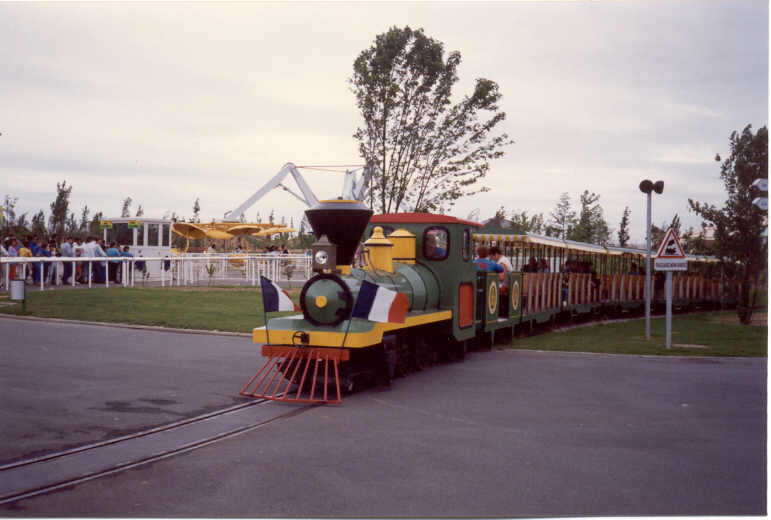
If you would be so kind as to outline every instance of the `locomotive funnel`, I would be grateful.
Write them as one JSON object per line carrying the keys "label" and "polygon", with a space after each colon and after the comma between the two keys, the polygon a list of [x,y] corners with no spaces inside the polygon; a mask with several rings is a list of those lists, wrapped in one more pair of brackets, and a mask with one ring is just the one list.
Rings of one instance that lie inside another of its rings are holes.
{"label": "locomotive funnel", "polygon": [[373,212],[358,200],[323,200],[317,205],[305,211],[307,217],[316,238],[326,235],[329,241],[337,247],[337,265],[351,265],[359,241],[366,227]]}

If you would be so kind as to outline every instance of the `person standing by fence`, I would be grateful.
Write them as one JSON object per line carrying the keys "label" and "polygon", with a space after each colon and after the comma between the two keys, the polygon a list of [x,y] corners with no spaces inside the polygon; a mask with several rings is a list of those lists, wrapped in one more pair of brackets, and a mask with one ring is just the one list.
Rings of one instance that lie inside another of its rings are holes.
{"label": "person standing by fence", "polygon": [[73,263],[69,260],[75,256],[73,245],[73,240],[72,236],[67,236],[61,247],[61,255],[63,259],[63,275],[62,280],[65,285],[70,283],[70,279],[73,274]]}
{"label": "person standing by fence", "polygon": [[[29,246],[29,242],[22,245],[18,250],[18,256],[22,258],[31,258],[33,255]],[[21,266],[22,272],[22,279],[26,280],[30,275],[30,270],[29,268],[31,264],[26,264],[26,263]]]}
{"label": "person standing by fence", "polygon": [[[4,287],[6,278],[5,275],[5,271],[9,266],[3,263],[0,267],[0,287],[8,289]],[[5,247],[5,241],[0,239],[0,258],[9,256],[8,252]]]}
{"label": "person standing by fence", "polygon": [[[18,257],[17,244],[18,244],[17,240],[13,237],[6,240],[6,250],[9,257],[13,258]],[[16,272],[17,268],[16,264],[9,264],[9,279],[16,279]]]}
{"label": "person standing by fence", "polygon": [[106,255],[111,258],[108,263],[108,276],[110,281],[117,283],[118,281],[118,276],[120,261],[112,258],[119,258],[121,254],[115,242],[111,242],[109,246],[106,251]]}

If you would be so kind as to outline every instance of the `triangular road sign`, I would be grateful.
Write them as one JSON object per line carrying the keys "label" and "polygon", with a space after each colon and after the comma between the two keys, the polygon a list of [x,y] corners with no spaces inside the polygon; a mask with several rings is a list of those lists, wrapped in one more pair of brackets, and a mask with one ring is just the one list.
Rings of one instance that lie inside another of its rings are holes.
{"label": "triangular road sign", "polygon": [[667,232],[657,252],[656,257],[663,259],[685,259],[686,256],[677,236],[671,227]]}

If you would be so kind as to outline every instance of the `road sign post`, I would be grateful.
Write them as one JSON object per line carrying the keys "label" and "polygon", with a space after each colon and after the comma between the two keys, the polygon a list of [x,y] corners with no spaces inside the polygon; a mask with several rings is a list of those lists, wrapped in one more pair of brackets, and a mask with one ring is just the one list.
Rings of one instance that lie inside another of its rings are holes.
{"label": "road sign post", "polygon": [[672,306],[672,271],[687,271],[687,262],[686,257],[678,238],[671,227],[667,232],[657,252],[655,260],[655,270],[666,272],[666,348],[671,350],[671,328]]}
{"label": "road sign post", "polygon": [[671,328],[672,306],[672,271],[668,270],[666,273],[666,348],[671,350]]}

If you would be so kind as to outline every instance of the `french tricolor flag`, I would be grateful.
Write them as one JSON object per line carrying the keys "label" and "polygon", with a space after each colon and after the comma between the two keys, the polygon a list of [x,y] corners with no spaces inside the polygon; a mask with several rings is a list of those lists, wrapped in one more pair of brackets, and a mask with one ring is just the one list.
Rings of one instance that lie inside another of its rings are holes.
{"label": "french tricolor flag", "polygon": [[351,316],[378,322],[383,322],[404,323],[409,304],[407,297],[405,294],[390,290],[364,280],[362,284]]}
{"label": "french tricolor flag", "polygon": [[263,299],[264,311],[266,312],[301,310],[291,299],[287,292],[270,280],[261,275],[260,281]]}

